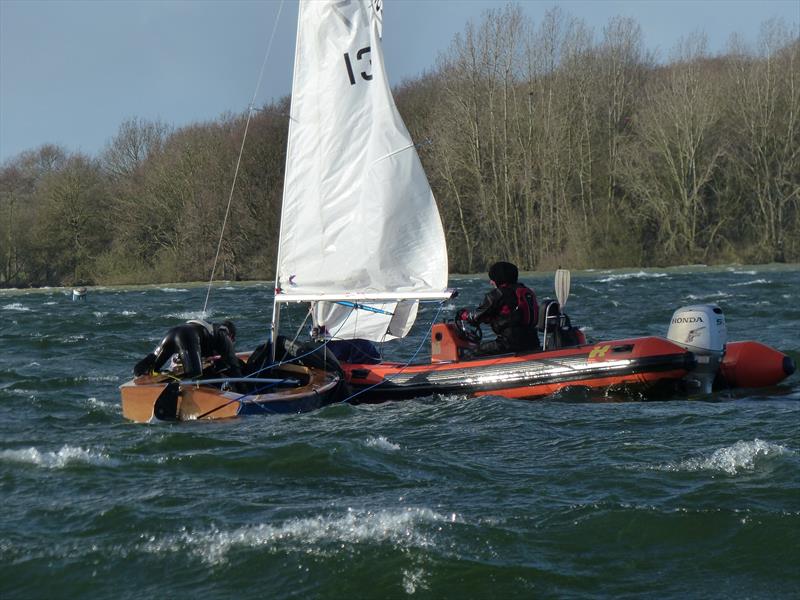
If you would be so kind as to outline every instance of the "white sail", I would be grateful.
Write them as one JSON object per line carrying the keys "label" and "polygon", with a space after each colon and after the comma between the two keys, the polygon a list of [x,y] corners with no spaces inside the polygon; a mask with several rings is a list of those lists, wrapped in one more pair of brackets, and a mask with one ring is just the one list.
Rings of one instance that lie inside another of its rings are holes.
{"label": "white sail", "polygon": [[[276,301],[341,298],[382,299],[375,307],[394,299],[430,297],[445,292],[448,274],[445,240],[437,206],[413,143],[393,101],[381,50],[382,0],[300,1],[287,157],[276,282]],[[372,325],[347,331],[352,307],[316,306],[317,316],[329,315],[328,331],[340,328],[347,337],[362,337],[375,340],[386,339],[392,316],[358,309],[358,321]]]}
{"label": "white sail", "polygon": [[346,302],[342,304],[327,302],[313,302],[312,317],[318,336],[330,339],[353,339],[358,338],[376,341],[385,341],[405,337],[412,327],[417,315],[418,302],[414,300],[405,300],[397,302],[375,303],[356,303]]}

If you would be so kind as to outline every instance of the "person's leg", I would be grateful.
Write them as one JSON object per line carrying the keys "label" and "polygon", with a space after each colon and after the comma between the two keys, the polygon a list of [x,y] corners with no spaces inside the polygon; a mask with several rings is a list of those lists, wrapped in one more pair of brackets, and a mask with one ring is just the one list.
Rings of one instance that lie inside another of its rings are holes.
{"label": "person's leg", "polygon": [[201,347],[198,333],[194,327],[190,326],[180,326],[175,337],[178,350],[180,354],[184,370],[184,376],[188,378],[195,378],[202,375],[202,368]]}
{"label": "person's leg", "polygon": [[482,343],[475,351],[474,356],[483,356],[501,354],[506,353],[510,351],[502,341],[496,339]]}

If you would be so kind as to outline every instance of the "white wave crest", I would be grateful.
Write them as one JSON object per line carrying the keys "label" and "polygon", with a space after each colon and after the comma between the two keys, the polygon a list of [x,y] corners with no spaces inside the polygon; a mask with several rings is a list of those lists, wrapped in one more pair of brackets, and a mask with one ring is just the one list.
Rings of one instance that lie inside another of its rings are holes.
{"label": "white wave crest", "polygon": [[733,268],[729,268],[726,270],[730,273],[738,275],[750,275],[748,276],[756,275],[756,271],[754,270],[737,270]]}
{"label": "white wave crest", "polygon": [[108,313],[107,312],[95,311],[94,310],[93,315],[97,318],[101,318],[105,317]]}
{"label": "white wave crest", "polygon": [[642,279],[661,278],[669,276],[665,273],[649,273],[642,271],[641,272],[614,274],[602,279],[596,281],[599,283],[607,283],[632,279]]}
{"label": "white wave crest", "polygon": [[116,409],[116,405],[109,402],[103,401],[95,397],[90,397],[85,399],[85,402],[90,408],[105,411],[112,411]]}
{"label": "white wave crest", "polygon": [[32,310],[25,306],[20,303],[11,303],[1,307],[5,310],[21,312],[28,312]]}
{"label": "white wave crest", "polygon": [[378,448],[383,450],[394,451],[400,450],[400,446],[388,440],[383,436],[379,436],[377,437],[370,437],[366,439],[365,444],[369,447],[373,447]]}
{"label": "white wave crest", "polygon": [[288,547],[311,553],[324,554],[326,545],[386,542],[405,548],[426,548],[434,545],[434,533],[423,531],[420,525],[456,520],[456,516],[446,517],[425,508],[411,508],[397,511],[358,512],[351,509],[343,516],[320,516],[303,519],[292,519],[280,525],[262,524],[238,528],[231,531],[220,530],[215,527],[209,530],[194,532],[183,530],[177,535],[160,538],[142,535],[144,550],[155,554],[190,552],[208,564],[221,564],[227,562],[228,553],[237,547],[254,548],[263,548],[269,551],[285,551]]}
{"label": "white wave crest", "polygon": [[426,573],[422,568],[418,568],[412,571],[403,568],[403,587],[405,592],[410,595],[414,594],[418,589],[427,590],[428,586],[425,580]]}
{"label": "white wave crest", "polygon": [[202,319],[206,320],[212,316],[213,311],[209,310],[204,313],[201,309],[197,311],[188,311],[177,313],[175,313],[164,315],[169,318],[174,318],[183,320]]}
{"label": "white wave crest", "polygon": [[768,280],[764,279],[757,279],[755,280],[731,284],[730,287],[734,287],[749,286],[754,285],[767,284],[772,283]]}
{"label": "white wave crest", "polygon": [[732,294],[720,291],[716,291],[718,292],[701,295],[689,294],[686,297],[687,300],[704,300],[722,298],[730,298]]}
{"label": "white wave crest", "polygon": [[82,334],[78,334],[76,335],[71,335],[63,338],[63,342],[68,344],[77,343],[84,341],[88,338]]}
{"label": "white wave crest", "polygon": [[61,469],[72,463],[83,463],[95,465],[108,465],[117,464],[107,454],[79,447],[64,445],[59,451],[40,452],[35,446],[25,449],[0,451],[0,461],[31,464],[45,468],[54,469]]}
{"label": "white wave crest", "polygon": [[719,471],[732,475],[745,471],[753,471],[758,461],[766,458],[794,453],[783,446],[758,439],[751,441],[739,441],[728,447],[724,447],[714,451],[709,457],[701,457],[688,459],[675,464],[669,463],[656,468],[659,470],[696,472],[701,471]]}
{"label": "white wave crest", "polygon": [[120,313],[124,316],[133,316],[137,314],[137,312],[135,311],[124,310]]}
{"label": "white wave crest", "polygon": [[160,291],[168,293],[184,293],[189,291],[190,290],[184,288],[180,288],[162,287],[164,288],[159,288]]}
{"label": "white wave crest", "polygon": [[77,378],[78,381],[99,382],[116,382],[120,381],[120,377],[115,375],[91,375]]}

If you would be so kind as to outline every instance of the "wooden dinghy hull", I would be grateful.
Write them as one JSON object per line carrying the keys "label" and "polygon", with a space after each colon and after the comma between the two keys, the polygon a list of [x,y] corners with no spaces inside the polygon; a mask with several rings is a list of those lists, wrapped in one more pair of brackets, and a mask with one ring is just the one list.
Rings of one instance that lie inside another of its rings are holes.
{"label": "wooden dinghy hull", "polygon": [[471,396],[497,395],[510,398],[533,399],[548,396],[567,388],[584,388],[600,390],[618,387],[636,391],[646,391],[662,384],[681,380],[697,365],[694,354],[663,338],[644,337],[610,341],[544,352],[480,357],[474,359],[406,366],[400,363],[356,364],[342,363],[342,367],[356,400],[401,399],[437,394],[465,394]]}
{"label": "wooden dinghy hull", "polygon": [[158,421],[216,420],[233,418],[241,416],[308,412],[343,399],[341,378],[335,372],[295,365],[283,365],[280,372],[288,377],[301,378],[308,383],[294,387],[281,387],[267,393],[245,394],[226,390],[201,380],[190,383],[180,383],[173,377],[161,374],[155,376],[145,375],[127,382],[120,387],[123,416],[131,421],[143,423]]}

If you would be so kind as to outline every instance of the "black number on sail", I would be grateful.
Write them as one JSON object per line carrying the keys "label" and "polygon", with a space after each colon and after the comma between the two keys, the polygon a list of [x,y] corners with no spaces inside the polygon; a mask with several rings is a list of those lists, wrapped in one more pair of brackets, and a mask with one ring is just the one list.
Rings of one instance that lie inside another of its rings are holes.
{"label": "black number on sail", "polygon": [[[356,84],[356,79],[354,74],[353,67],[349,53],[344,53],[344,60],[351,86]],[[359,61],[363,60],[365,55],[369,54],[371,50],[370,45],[357,51],[356,56],[356,60]],[[361,71],[360,75],[363,80],[368,81],[372,80],[373,76],[365,71]],[[370,64],[371,66],[371,60],[368,59]]]}

